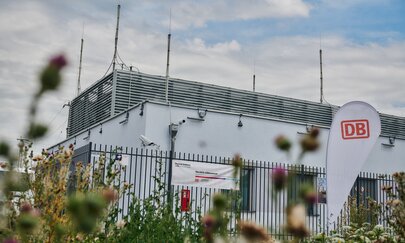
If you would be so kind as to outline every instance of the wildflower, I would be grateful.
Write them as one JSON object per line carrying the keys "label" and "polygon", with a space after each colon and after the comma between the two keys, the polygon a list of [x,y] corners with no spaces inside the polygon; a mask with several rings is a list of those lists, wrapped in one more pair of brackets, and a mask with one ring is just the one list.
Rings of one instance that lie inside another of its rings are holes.
{"label": "wildflower", "polygon": [[4,169],[5,168],[7,167],[7,163],[3,162],[0,162],[0,168]]}
{"label": "wildflower", "polygon": [[75,239],[79,241],[79,242],[84,240],[84,238],[83,234],[79,233],[78,233],[75,238],[77,238]]}
{"label": "wildflower", "polygon": [[13,238],[8,238],[4,240],[3,243],[19,243],[19,241],[17,239]]}
{"label": "wildflower", "polygon": [[396,206],[400,204],[402,202],[398,199],[394,199],[393,201],[392,199],[392,206]]}
{"label": "wildflower", "polygon": [[205,215],[201,220],[202,224],[204,228],[204,237],[207,241],[208,242],[212,242],[213,240],[213,234],[217,224],[216,220],[213,216],[208,214],[209,215]]}
{"label": "wildflower", "polygon": [[292,234],[294,236],[299,238],[303,238],[309,236],[309,231],[306,227],[305,223],[306,217],[306,209],[304,205],[302,204],[298,204],[288,207],[287,209],[287,225],[286,227],[288,232]]}
{"label": "wildflower", "polygon": [[28,135],[29,137],[34,139],[39,138],[45,135],[48,130],[48,127],[46,125],[40,124],[32,124],[29,128]]}
{"label": "wildflower", "polygon": [[54,90],[60,86],[61,80],[60,70],[67,65],[67,61],[63,55],[59,55],[54,57],[53,57],[50,61],[47,67],[44,68],[40,75],[40,79],[42,87],[41,88],[41,92],[43,92],[49,90]]}
{"label": "wildflower", "polygon": [[281,150],[285,151],[289,151],[291,147],[291,143],[285,136],[281,135],[280,135],[275,139],[275,143],[277,147]]}
{"label": "wildflower", "polygon": [[122,220],[120,220],[116,222],[116,226],[118,229],[122,229],[126,224],[126,221]]}
{"label": "wildflower", "polygon": [[23,213],[28,213],[32,211],[32,207],[30,203],[26,202],[23,202],[20,207],[20,212]]}
{"label": "wildflower", "polygon": [[4,142],[0,142],[0,155],[7,156],[9,155],[10,148],[8,144]]}
{"label": "wildflower", "polygon": [[310,135],[306,135],[301,141],[301,147],[304,152],[310,152],[315,151],[319,148],[319,144],[320,145],[318,141],[315,137],[311,137]]}
{"label": "wildflower", "polygon": [[317,202],[317,198],[318,194],[317,193],[314,189],[313,185],[309,183],[306,183],[302,185],[299,190],[299,195],[301,199],[305,201],[307,204],[311,205]]}
{"label": "wildflower", "polygon": [[237,168],[241,168],[243,166],[243,162],[241,157],[240,154],[236,154],[233,158],[232,161],[232,165]]}
{"label": "wildflower", "polygon": [[52,65],[59,69],[60,69],[67,65],[67,61],[65,57],[63,55],[59,55],[54,57],[50,59],[50,65]]}
{"label": "wildflower", "polygon": [[383,187],[382,185],[382,190],[387,192],[391,191],[393,187],[389,185],[384,185]]}
{"label": "wildflower", "polygon": [[215,223],[215,218],[213,216],[209,215],[205,215],[202,219],[202,223],[204,227],[209,228],[210,228],[214,227]]}
{"label": "wildflower", "polygon": [[213,197],[213,201],[214,207],[218,209],[219,210],[223,210],[225,209],[227,205],[227,201],[225,196],[221,194],[215,194]]}
{"label": "wildflower", "polygon": [[281,191],[279,190],[283,189],[287,182],[286,170],[280,167],[277,167],[272,169],[272,183],[276,191]]}
{"label": "wildflower", "polygon": [[133,186],[127,182],[124,182],[123,189],[126,190],[131,188]]}
{"label": "wildflower", "polygon": [[318,128],[314,127],[314,129],[313,127],[309,133],[309,136],[313,138],[317,138],[320,132],[320,130]]}
{"label": "wildflower", "polygon": [[64,154],[65,158],[66,159],[70,158],[73,154],[73,151],[71,150],[64,150]]}
{"label": "wildflower", "polygon": [[253,223],[249,222],[244,222],[242,221],[239,225],[240,231],[243,236],[249,241],[253,242],[262,241],[266,241],[266,242],[270,240],[270,238],[267,233],[266,230]]}
{"label": "wildflower", "polygon": [[19,229],[25,232],[31,232],[36,226],[38,222],[38,217],[35,216],[30,214],[25,214],[25,213],[20,215],[17,221]]}
{"label": "wildflower", "polygon": [[33,161],[37,161],[42,160],[42,155],[35,155],[32,159]]}
{"label": "wildflower", "polygon": [[103,198],[107,201],[106,202],[110,203],[118,199],[118,193],[115,189],[109,188],[105,188],[102,193]]}

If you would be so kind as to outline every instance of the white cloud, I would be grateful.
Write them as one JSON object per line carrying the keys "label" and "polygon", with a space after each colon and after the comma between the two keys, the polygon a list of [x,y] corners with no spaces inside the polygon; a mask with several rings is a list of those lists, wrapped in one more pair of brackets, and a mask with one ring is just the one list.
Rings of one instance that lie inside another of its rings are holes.
{"label": "white cloud", "polygon": [[[249,1],[241,0],[233,0],[217,1],[213,0],[207,1],[172,1],[171,5],[173,18],[172,19],[172,27],[176,29],[184,29],[190,27],[201,27],[210,21],[222,21],[247,20],[269,18],[280,18],[301,17],[305,17],[309,16],[311,6],[302,0],[253,0]],[[163,23],[167,26],[168,22],[164,19]]]}

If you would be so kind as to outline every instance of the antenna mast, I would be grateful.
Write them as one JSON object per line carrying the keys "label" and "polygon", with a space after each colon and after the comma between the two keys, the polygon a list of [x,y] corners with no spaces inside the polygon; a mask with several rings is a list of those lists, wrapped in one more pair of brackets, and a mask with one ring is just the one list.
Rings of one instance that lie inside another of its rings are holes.
{"label": "antenna mast", "polygon": [[323,103],[323,80],[322,65],[322,49],[319,50],[320,60],[320,103]]}
{"label": "antenna mast", "polygon": [[255,84],[256,86],[255,77],[255,60],[254,62],[254,66],[253,79],[253,92],[255,92]]}
{"label": "antenna mast", "polygon": [[83,46],[84,40],[82,35],[81,42],[80,56],[79,69],[78,77],[77,90],[77,96],[79,95],[81,90],[81,86],[80,82],[81,78],[82,60]]}
{"label": "antenna mast", "polygon": [[171,10],[170,8],[170,13],[169,28],[168,41],[167,58],[166,75],[166,82],[165,93],[166,103],[170,102],[169,101],[168,93],[169,83],[169,68],[170,54],[170,50],[171,32]]}
{"label": "antenna mast", "polygon": [[115,45],[114,49],[113,64],[112,70],[113,70],[114,72],[116,63],[117,55],[117,51],[118,39],[119,25],[120,9],[120,4],[118,4],[117,7],[117,21],[115,37]]}

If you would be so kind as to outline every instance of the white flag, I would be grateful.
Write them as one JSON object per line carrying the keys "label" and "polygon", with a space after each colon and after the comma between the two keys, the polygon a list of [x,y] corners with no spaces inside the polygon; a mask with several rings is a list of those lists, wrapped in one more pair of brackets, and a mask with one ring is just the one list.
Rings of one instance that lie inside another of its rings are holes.
{"label": "white flag", "polygon": [[327,171],[327,199],[329,222],[333,223],[339,215],[354,183],[364,163],[367,159],[377,140],[381,131],[381,126],[379,114],[372,106],[364,102],[357,101],[353,101],[342,106],[336,113],[331,126],[328,142],[326,167]]}

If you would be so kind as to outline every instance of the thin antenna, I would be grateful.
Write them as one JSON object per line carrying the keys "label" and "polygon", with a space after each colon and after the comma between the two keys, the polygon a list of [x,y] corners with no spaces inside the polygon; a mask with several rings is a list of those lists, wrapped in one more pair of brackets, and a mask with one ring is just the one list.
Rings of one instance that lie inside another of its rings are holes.
{"label": "thin antenna", "polygon": [[117,7],[117,21],[115,37],[115,45],[114,49],[113,64],[112,70],[114,71],[115,69],[117,54],[118,37],[119,29],[119,25],[120,9],[120,4],[118,4]]}
{"label": "thin antenna", "polygon": [[169,68],[170,54],[170,50],[171,32],[171,10],[170,8],[170,13],[169,28],[168,41],[167,58],[166,75],[166,86],[165,93],[166,103],[170,102],[169,101],[168,95],[169,81]]}
{"label": "thin antenna", "polygon": [[83,35],[82,33],[81,44],[80,54],[79,71],[78,75],[77,92],[77,97],[80,93],[81,89],[81,84],[80,82],[81,78],[82,62],[83,45],[84,42]]}
{"label": "thin antenna", "polygon": [[320,103],[323,103],[323,79],[322,64],[322,49],[319,50],[320,60]]}
{"label": "thin antenna", "polygon": [[255,92],[256,81],[255,78],[256,78],[255,73],[255,59],[254,61],[253,65],[254,63],[253,77],[253,92]]}

